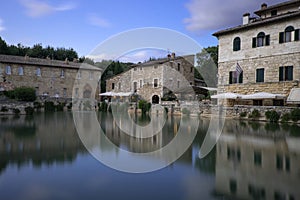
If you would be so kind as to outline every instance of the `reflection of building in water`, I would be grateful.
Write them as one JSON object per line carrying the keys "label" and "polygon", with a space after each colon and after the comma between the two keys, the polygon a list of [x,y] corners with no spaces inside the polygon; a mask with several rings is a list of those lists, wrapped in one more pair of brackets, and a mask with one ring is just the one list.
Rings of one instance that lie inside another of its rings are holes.
{"label": "reflection of building in water", "polygon": [[256,135],[249,131],[248,135],[240,134],[236,135],[227,132],[222,135],[219,140],[217,146],[216,173],[216,192],[237,198],[246,199],[281,199],[292,200],[300,197],[299,185],[300,183],[300,139],[289,137],[284,138],[270,135],[269,137],[264,137]]}
{"label": "reflection of building in water", "polygon": [[83,151],[84,149],[76,132],[71,114],[59,113],[52,114],[43,114],[36,116],[32,119],[29,119],[23,115],[16,119],[0,117],[1,122],[0,133],[0,171],[6,167],[8,163],[16,163],[19,165],[32,162],[34,166],[39,166],[44,163],[49,164],[57,162],[73,161],[79,151]]}

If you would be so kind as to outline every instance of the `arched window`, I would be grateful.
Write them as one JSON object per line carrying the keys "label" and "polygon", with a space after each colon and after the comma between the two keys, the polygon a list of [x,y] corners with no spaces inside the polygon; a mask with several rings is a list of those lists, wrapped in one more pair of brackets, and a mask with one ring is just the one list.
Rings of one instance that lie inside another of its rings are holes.
{"label": "arched window", "polygon": [[41,76],[41,69],[39,68],[36,69],[36,74],[37,76]]}
{"label": "arched window", "polygon": [[292,32],[294,32],[294,27],[290,26],[289,26],[285,29],[284,33],[285,31],[285,42],[291,42],[292,40]]}
{"label": "arched window", "polygon": [[259,32],[261,33],[258,33],[257,37],[253,38],[252,42],[252,46],[253,48],[257,47],[268,46],[270,45],[270,35],[267,35],[263,32]]}
{"label": "arched window", "polygon": [[241,39],[239,37],[235,37],[237,38],[234,38],[233,43],[233,51],[239,51],[241,48]]}
{"label": "arched window", "polygon": [[18,69],[18,75],[22,76],[23,75],[24,75],[23,67],[21,65]]}
{"label": "arched window", "polygon": [[6,73],[7,75],[11,75],[11,66],[6,66]]}
{"label": "arched window", "polygon": [[289,26],[285,28],[284,32],[280,32],[279,35],[279,43],[282,43],[294,41],[299,41],[299,29],[297,29],[295,30],[293,26]]}

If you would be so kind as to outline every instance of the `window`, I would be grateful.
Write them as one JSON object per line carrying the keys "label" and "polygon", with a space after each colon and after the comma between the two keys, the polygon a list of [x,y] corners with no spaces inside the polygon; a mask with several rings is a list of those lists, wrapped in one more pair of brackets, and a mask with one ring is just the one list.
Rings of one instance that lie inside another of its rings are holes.
{"label": "window", "polygon": [[255,151],[254,154],[254,164],[257,166],[261,166],[262,164],[262,153],[259,151]]}
{"label": "window", "polygon": [[75,88],[75,97],[78,97],[79,93],[79,88]]}
{"label": "window", "polygon": [[271,16],[276,16],[277,14],[277,10],[272,10],[271,12]]}
{"label": "window", "polygon": [[11,75],[11,66],[6,66],[6,73],[7,75]]}
{"label": "window", "polygon": [[260,68],[262,69],[256,69],[256,82],[264,82],[264,68]]}
{"label": "window", "polygon": [[64,78],[65,74],[64,68],[63,70],[62,68],[60,75],[61,78]]}
{"label": "window", "polygon": [[243,72],[242,72],[238,75],[239,74],[235,71],[230,71],[229,74],[229,84],[242,83],[243,83]]}
{"label": "window", "polygon": [[113,91],[115,87],[115,83],[112,83],[111,87],[112,89]]}
{"label": "window", "polygon": [[67,88],[63,88],[63,96],[66,97],[67,95]]}
{"label": "window", "polygon": [[140,80],[140,88],[144,87],[143,86],[143,82],[144,81]]}
{"label": "window", "polygon": [[154,79],[154,86],[155,88],[158,87],[158,79]]}
{"label": "window", "polygon": [[282,170],[290,171],[290,160],[289,156],[285,156],[277,154],[276,157],[276,166],[277,170],[283,171]]}
{"label": "window", "polygon": [[180,71],[180,63],[177,63],[177,70]]}
{"label": "window", "polygon": [[240,161],[241,159],[241,153],[239,148],[235,148],[227,147],[227,159],[230,160]]}
{"label": "window", "polygon": [[263,106],[263,101],[261,100],[253,100],[253,105],[256,106]]}
{"label": "window", "polygon": [[270,44],[270,35],[265,35],[265,33],[263,32],[259,32],[261,33],[258,33],[257,37],[253,38],[252,39],[252,46],[253,48],[265,46],[269,46]]}
{"label": "window", "polygon": [[254,199],[265,199],[265,189],[263,188],[257,187],[252,185],[248,185],[248,192],[250,196]]}
{"label": "window", "polygon": [[118,86],[119,90],[121,90],[121,83],[119,81]]}
{"label": "window", "polygon": [[93,72],[89,72],[89,79],[92,80],[93,80],[94,73]]}
{"label": "window", "polygon": [[233,194],[235,194],[237,190],[237,184],[236,180],[232,180],[231,178],[229,185],[230,187],[230,192]]}
{"label": "window", "polygon": [[292,81],[293,79],[293,66],[287,66],[283,67],[283,66],[279,68],[279,81]]}
{"label": "window", "polygon": [[194,67],[191,67],[190,69],[190,73],[193,73]]}
{"label": "window", "polygon": [[22,66],[21,65],[18,69],[18,75],[22,76],[23,74],[24,76],[24,71]]}
{"label": "window", "polygon": [[233,43],[233,51],[239,51],[241,48],[241,41],[239,37],[235,37],[237,38],[234,38]]}
{"label": "window", "polygon": [[180,88],[180,81],[177,81],[177,88]]}
{"label": "window", "polygon": [[82,75],[82,72],[79,70],[77,74],[77,79],[81,79]]}
{"label": "window", "polygon": [[41,76],[41,69],[39,68],[36,69],[36,74],[37,76]]}
{"label": "window", "polygon": [[137,82],[133,82],[133,89],[135,93],[137,90]]}
{"label": "window", "polygon": [[279,35],[279,43],[284,43],[294,41],[299,41],[299,29],[297,29],[295,30],[293,26],[289,26],[283,31],[285,32],[280,32]]}
{"label": "window", "polygon": [[134,67],[134,71],[137,71],[137,67]]}

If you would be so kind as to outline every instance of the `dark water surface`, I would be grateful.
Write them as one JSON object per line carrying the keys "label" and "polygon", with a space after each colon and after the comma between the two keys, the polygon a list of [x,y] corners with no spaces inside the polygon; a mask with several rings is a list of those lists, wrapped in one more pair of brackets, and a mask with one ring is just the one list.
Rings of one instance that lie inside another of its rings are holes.
{"label": "dark water surface", "polygon": [[[209,124],[209,119],[201,119],[197,135],[193,143],[179,160],[169,166],[157,171],[143,174],[133,174],[116,171],[102,164],[89,154],[80,140],[73,121],[72,113],[41,113],[31,117],[0,116],[0,199],[31,199],[150,199],[169,199],[173,200],[182,199],[282,199],[291,200],[300,198],[300,136],[300,128],[295,125],[280,125],[254,122],[226,121],[222,134],[213,150],[203,159],[199,159],[198,154]],[[110,115],[99,114],[99,121],[107,137],[116,145],[125,150],[135,152],[147,152],[156,150],[169,143],[177,133],[180,123],[180,117],[168,118],[161,134],[149,139],[138,141],[134,138],[124,134],[118,129]],[[139,116],[136,120],[141,124],[146,123],[150,119]]]}

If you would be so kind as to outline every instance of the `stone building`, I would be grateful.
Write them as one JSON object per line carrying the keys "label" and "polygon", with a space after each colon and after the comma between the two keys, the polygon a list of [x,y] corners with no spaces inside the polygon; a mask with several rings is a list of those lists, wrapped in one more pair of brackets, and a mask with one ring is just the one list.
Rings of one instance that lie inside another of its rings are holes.
{"label": "stone building", "polygon": [[116,93],[136,93],[144,99],[150,102],[155,103],[160,103],[163,96],[171,91],[180,98],[180,95],[188,98],[190,97],[182,94],[183,92],[188,93],[192,99],[193,93],[191,85],[194,85],[194,55],[186,56],[182,57],[180,56],[176,57],[174,53],[167,58],[134,65],[133,65],[131,69],[127,71],[115,76],[111,78],[106,81],[106,91],[108,92],[112,91]]}
{"label": "stone building", "polygon": [[[235,27],[219,31],[213,34],[218,38],[219,42],[218,85],[219,93],[225,93],[232,92],[246,95],[264,92],[284,95],[284,99],[255,99],[244,100],[243,103],[255,105],[281,105],[295,103],[300,103],[300,99],[296,100],[291,97],[298,97],[300,91],[293,89],[299,88],[300,70],[300,38],[299,34],[300,24],[300,0],[293,0],[273,5],[268,7],[266,4],[262,4],[260,9],[254,12],[257,16],[251,17],[249,13],[243,14],[243,24]],[[284,101],[288,96],[291,101]]]}
{"label": "stone building", "polygon": [[[0,79],[1,85],[6,85],[6,83],[16,88],[23,86],[35,88],[37,96],[43,97],[68,98],[76,97],[77,98],[93,98],[99,94],[98,90],[99,80],[101,76],[101,72],[99,68],[83,63],[74,62],[45,59],[31,58],[27,56],[23,57],[22,56],[0,55]],[[0,90],[5,90],[5,87]]]}

